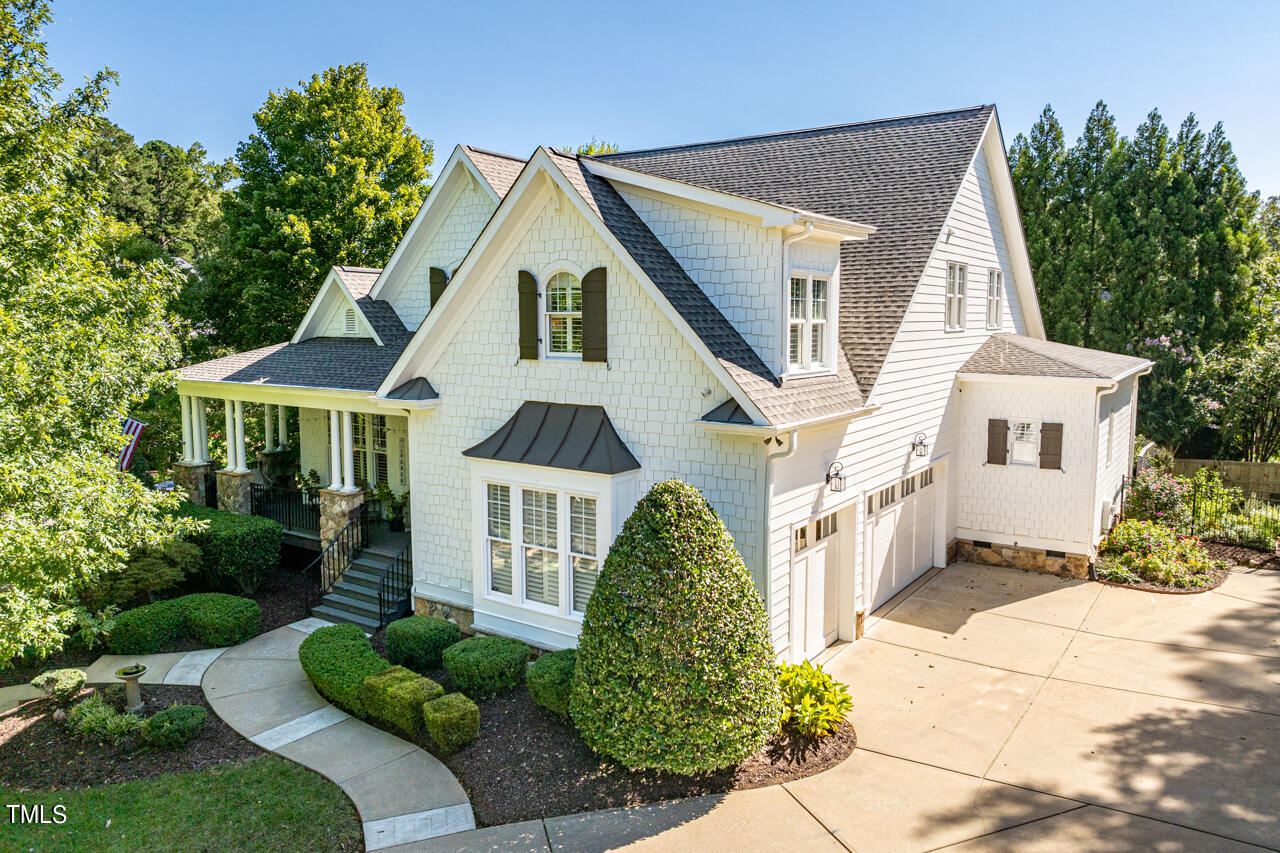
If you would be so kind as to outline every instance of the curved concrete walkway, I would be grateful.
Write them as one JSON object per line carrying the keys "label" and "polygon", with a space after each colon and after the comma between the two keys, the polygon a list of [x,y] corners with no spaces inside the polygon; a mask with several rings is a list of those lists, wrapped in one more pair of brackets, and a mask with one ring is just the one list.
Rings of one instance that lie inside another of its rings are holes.
{"label": "curved concrete walkway", "polygon": [[425,751],[404,740],[358,720],[325,701],[312,686],[298,660],[298,647],[310,632],[328,623],[315,619],[307,619],[261,635],[221,653],[205,670],[201,684],[212,709],[231,727],[257,745],[307,767],[336,782],[354,803],[362,821],[367,850],[379,850],[473,829],[476,825],[466,792],[443,764]]}

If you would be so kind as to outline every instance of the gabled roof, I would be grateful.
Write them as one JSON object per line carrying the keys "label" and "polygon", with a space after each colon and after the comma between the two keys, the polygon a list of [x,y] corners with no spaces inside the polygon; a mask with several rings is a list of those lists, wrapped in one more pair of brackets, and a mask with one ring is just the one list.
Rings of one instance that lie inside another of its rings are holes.
{"label": "gabled roof", "polygon": [[986,105],[967,109],[712,142],[603,155],[593,159],[666,178],[876,226],[877,231],[866,240],[841,244],[841,346],[864,394],[871,391],[965,175],[995,109]]}
{"label": "gabled roof", "polygon": [[499,198],[505,197],[519,175],[521,170],[527,161],[510,155],[501,154],[470,146],[462,145],[461,148],[484,177]]}
{"label": "gabled roof", "polygon": [[386,398],[394,400],[417,402],[438,399],[439,395],[431,384],[425,378],[419,377],[403,383],[387,393]]}
{"label": "gabled roof", "polygon": [[608,181],[585,170],[578,157],[544,148],[550,158],[625,249],[771,425],[790,423],[856,410],[865,403],[846,358],[840,352],[836,374],[780,381],[741,335]]}
{"label": "gabled roof", "polygon": [[339,265],[334,265],[333,269],[338,275],[354,298],[359,299],[368,296],[383,268],[358,267]]}
{"label": "gabled roof", "polygon": [[282,343],[181,368],[178,374],[186,380],[365,391],[375,392],[409,341],[406,335],[393,343],[389,341],[382,347],[368,339],[315,337],[296,343]]}
{"label": "gabled roof", "polygon": [[611,475],[638,469],[640,464],[618,435],[603,408],[599,406],[573,405],[526,401],[499,429],[483,441],[462,452],[464,456]]}
{"label": "gabled roof", "polygon": [[996,334],[987,339],[960,369],[961,374],[1093,379],[1113,381],[1150,367],[1154,363],[1142,358],[1062,344],[1013,334]]}

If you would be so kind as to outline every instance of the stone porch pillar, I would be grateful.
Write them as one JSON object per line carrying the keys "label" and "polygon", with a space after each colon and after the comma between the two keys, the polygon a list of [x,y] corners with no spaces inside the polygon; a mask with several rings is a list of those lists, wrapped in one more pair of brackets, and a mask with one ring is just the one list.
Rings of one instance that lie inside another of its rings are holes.
{"label": "stone porch pillar", "polygon": [[351,492],[329,489],[324,489],[319,492],[320,510],[320,530],[321,548],[326,548],[356,515],[364,501],[365,494],[361,489]]}
{"label": "stone porch pillar", "polygon": [[249,515],[252,509],[250,484],[254,481],[253,471],[238,471],[218,470],[216,474],[217,480],[218,508],[226,511]]}
{"label": "stone porch pillar", "polygon": [[181,461],[175,464],[173,472],[173,479],[176,487],[186,495],[188,501],[199,506],[205,506],[207,497],[205,476],[213,470],[213,465],[206,461]]}

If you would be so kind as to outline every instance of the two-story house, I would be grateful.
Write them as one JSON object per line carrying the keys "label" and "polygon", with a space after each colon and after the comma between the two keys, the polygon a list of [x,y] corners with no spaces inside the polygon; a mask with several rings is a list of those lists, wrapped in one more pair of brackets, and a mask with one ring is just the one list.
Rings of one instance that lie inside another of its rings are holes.
{"label": "two-story house", "polygon": [[[812,657],[837,638],[854,639],[868,615],[929,568],[960,558],[1081,576],[1114,512],[1133,449],[1137,378],[1151,368],[1145,360],[1046,342],[996,110],[984,107],[588,158],[538,147],[526,160],[462,146],[453,152],[422,209],[383,269],[334,268],[291,342],[183,368],[180,381],[187,441],[183,479],[198,498],[208,468],[208,401],[220,398],[228,434],[243,439],[243,406],[266,405],[266,449],[297,440],[304,470],[322,475],[320,541],[330,542],[355,514],[369,482],[410,490],[412,597],[418,611],[450,613],[479,631],[516,636],[542,648],[571,647],[609,545],[638,498],[655,482],[676,476],[700,489],[728,526],[765,602],[778,655],[787,661]],[[222,505],[248,512],[254,473],[235,449],[217,480]],[[358,589],[339,581],[320,616],[361,620]],[[286,407],[297,407],[297,438],[287,437]]]}

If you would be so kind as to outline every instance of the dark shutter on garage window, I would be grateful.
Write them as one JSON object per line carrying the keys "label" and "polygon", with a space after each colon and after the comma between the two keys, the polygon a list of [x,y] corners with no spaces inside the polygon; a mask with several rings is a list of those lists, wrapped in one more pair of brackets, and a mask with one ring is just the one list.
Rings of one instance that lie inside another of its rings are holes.
{"label": "dark shutter on garage window", "polygon": [[1062,453],[1063,423],[1043,423],[1041,427],[1039,465],[1040,469],[1061,469]]}
{"label": "dark shutter on garage window", "polygon": [[430,302],[432,307],[439,302],[448,284],[448,276],[444,269],[436,267],[431,267],[429,271],[430,293]]}
{"label": "dark shutter on garage window", "polygon": [[521,269],[518,275],[519,333],[520,358],[534,360],[538,359],[538,301],[537,282],[532,273]]}
{"label": "dark shutter on garage window", "polygon": [[1006,465],[1008,450],[1008,421],[1000,419],[990,419],[988,423],[987,454],[987,464]]}
{"label": "dark shutter on garage window", "polygon": [[607,273],[605,267],[598,267],[588,272],[582,280],[582,361],[587,362],[607,362]]}

